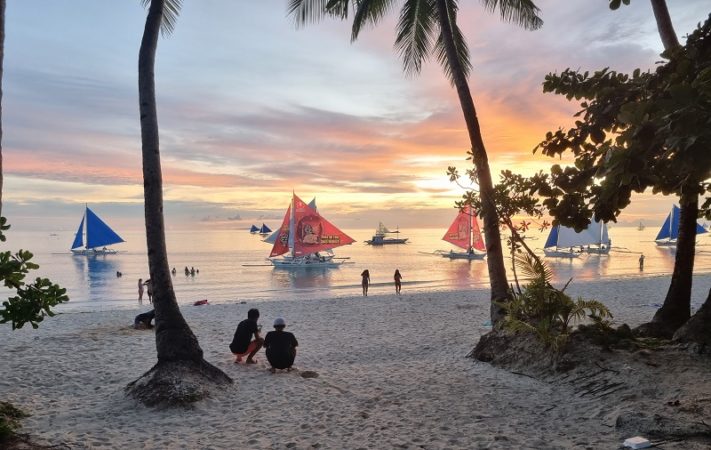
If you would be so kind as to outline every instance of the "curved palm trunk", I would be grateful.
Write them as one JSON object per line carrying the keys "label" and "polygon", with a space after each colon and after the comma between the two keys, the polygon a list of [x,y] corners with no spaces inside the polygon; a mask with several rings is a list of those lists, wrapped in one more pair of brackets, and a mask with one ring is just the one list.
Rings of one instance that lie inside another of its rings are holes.
{"label": "curved palm trunk", "polygon": [[2,97],[3,93],[2,88],[4,53],[5,27],[5,18],[6,0],[0,0],[0,217],[2,213],[2,202],[3,180],[2,141]]}
{"label": "curved palm trunk", "polygon": [[509,297],[509,292],[500,235],[498,214],[494,202],[494,190],[487,155],[483,141],[475,107],[464,71],[458,59],[450,20],[451,16],[447,4],[447,0],[437,0],[439,23],[445,46],[448,60],[466,124],[472,148],[473,160],[476,168],[479,184],[482,203],[482,213],[487,250],[487,261],[491,290],[491,319],[493,324],[497,324],[504,318],[505,310],[495,302],[505,302]]}
{"label": "curved palm trunk", "polygon": [[156,316],[156,343],[159,362],[188,360],[201,361],[203,353],[195,336],[184,319],[178,307],[172,283],[166,251],[163,211],[162,181],[155,90],[154,69],[156,52],[164,5],[164,0],[152,0],[149,10],[139,54],[139,95],[144,185],[146,235],[150,276],[154,295],[153,300]]}
{"label": "curved palm trunk", "polygon": [[668,50],[681,46],[674,30],[665,0],[651,0],[652,7],[660,36],[665,50]]}

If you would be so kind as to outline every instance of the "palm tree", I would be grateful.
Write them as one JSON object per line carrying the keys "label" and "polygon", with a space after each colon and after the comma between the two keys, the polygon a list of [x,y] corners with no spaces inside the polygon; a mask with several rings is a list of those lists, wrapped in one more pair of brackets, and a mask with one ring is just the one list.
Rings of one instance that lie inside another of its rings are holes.
{"label": "palm tree", "polygon": [[[491,290],[491,320],[498,325],[505,315],[500,303],[510,298],[499,228],[499,217],[493,200],[494,192],[490,168],[477,114],[467,80],[471,67],[468,48],[463,35],[457,24],[458,0],[403,0],[398,26],[396,44],[406,73],[419,73],[425,59],[433,52],[441,64],[446,75],[456,89],[466,124],[471,147],[471,154],[476,170],[482,205],[482,215],[487,248],[487,260]],[[396,2],[392,0],[319,0],[290,0],[289,11],[299,24],[317,20],[323,16],[335,16],[346,20],[350,7],[354,10],[352,29],[352,40],[356,40],[362,28],[366,23],[377,24]],[[522,26],[527,29],[537,29],[543,24],[538,15],[539,10],[531,0],[480,0],[485,8],[491,11],[499,10],[502,19]]]}
{"label": "palm tree", "polygon": [[[156,341],[158,362],[152,369],[127,387],[129,393],[146,404],[182,404],[198,400],[210,394],[208,384],[203,384],[206,379],[212,386],[232,383],[231,379],[221,371],[204,360],[202,351],[195,336],[180,312],[173,289],[167,256],[164,225],[162,183],[154,72],[155,61],[159,32],[170,33],[173,29],[182,0],[142,0],[149,8],[139,54],[139,102],[141,129],[146,233],[150,277],[154,294],[153,301],[156,317]],[[199,379],[187,375],[191,373],[199,375]]]}

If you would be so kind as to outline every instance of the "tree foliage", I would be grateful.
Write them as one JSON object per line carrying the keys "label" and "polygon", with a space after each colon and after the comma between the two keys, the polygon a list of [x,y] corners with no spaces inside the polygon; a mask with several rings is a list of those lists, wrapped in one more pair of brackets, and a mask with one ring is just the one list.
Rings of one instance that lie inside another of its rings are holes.
{"label": "tree foliage", "polygon": [[[638,69],[629,75],[605,69],[592,73],[566,70],[559,74],[549,74],[544,81],[544,91],[563,95],[568,99],[582,100],[574,128],[549,132],[535,150],[552,157],[571,152],[574,158],[574,165],[565,167],[554,165],[551,170],[552,185],[539,193],[546,197],[544,204],[562,224],[583,229],[593,213],[602,220],[613,220],[630,202],[632,192],[641,192],[650,187],[654,193],[675,194],[689,198],[711,192],[708,181],[711,171],[711,18],[688,37],[686,45],[666,53],[669,59],[652,72],[643,72]],[[701,212],[711,220],[711,199],[707,198]]]}
{"label": "tree foliage", "polygon": [[[30,272],[40,267],[31,261],[33,254],[26,250],[20,250],[14,254],[10,251],[0,252],[0,279],[4,285],[16,293],[4,301],[0,310],[0,323],[10,322],[13,329],[22,328],[26,323],[30,323],[33,328],[37,328],[39,323],[47,316],[54,316],[51,308],[61,303],[69,300],[65,289],[45,278],[37,277],[32,283],[28,284],[25,279]],[[10,228],[4,217],[0,217],[0,241],[4,242],[6,238],[3,232]]]}

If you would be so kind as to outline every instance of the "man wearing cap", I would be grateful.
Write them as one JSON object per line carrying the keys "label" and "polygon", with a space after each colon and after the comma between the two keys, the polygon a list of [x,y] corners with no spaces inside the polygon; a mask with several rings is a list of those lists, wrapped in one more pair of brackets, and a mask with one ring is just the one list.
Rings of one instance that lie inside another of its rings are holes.
{"label": "man wearing cap", "polygon": [[[234,335],[232,343],[230,345],[230,349],[236,357],[235,363],[241,362],[243,356],[247,355],[246,364],[253,364],[257,362],[253,358],[262,346],[265,341],[259,335],[261,327],[257,323],[260,314],[257,308],[253,308],[248,311],[248,318],[239,323]],[[252,341],[252,335],[256,338]]]}
{"label": "man wearing cap", "polygon": [[292,333],[284,331],[286,324],[284,318],[276,318],[274,322],[275,331],[271,331],[266,335],[264,343],[266,350],[266,356],[271,366],[270,372],[275,373],[276,369],[284,369],[291,370],[296,354],[296,349],[298,342]]}

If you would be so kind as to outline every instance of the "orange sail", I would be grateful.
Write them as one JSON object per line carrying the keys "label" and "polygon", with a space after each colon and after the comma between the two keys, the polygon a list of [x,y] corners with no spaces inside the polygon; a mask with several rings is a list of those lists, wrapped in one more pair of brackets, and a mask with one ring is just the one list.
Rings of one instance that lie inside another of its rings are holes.
{"label": "orange sail", "polygon": [[287,210],[279,230],[271,252],[269,256],[272,257],[281,255],[286,253],[290,250],[289,241],[289,237],[291,210],[291,205]]}
{"label": "orange sail", "polygon": [[280,227],[269,257],[274,257],[292,251],[292,256],[296,257],[303,256],[345,245],[355,242],[354,240],[321,216],[314,208],[304,202],[294,194],[291,205],[288,209]]}
{"label": "orange sail", "polygon": [[456,246],[466,250],[472,248],[481,251],[485,251],[485,247],[475,213],[469,205],[463,210],[461,210],[451,225],[442,239]]}
{"label": "orange sail", "polygon": [[321,216],[317,211],[301,200],[298,196],[294,195],[292,204],[293,208],[293,252],[294,256],[301,256],[331,249],[337,247],[355,242],[352,238],[347,235]]}

